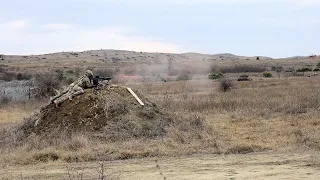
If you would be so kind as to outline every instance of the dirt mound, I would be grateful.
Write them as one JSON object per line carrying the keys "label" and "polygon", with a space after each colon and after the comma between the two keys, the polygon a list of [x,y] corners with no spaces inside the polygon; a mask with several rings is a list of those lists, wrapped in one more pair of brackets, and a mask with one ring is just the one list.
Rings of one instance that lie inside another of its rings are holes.
{"label": "dirt mound", "polygon": [[122,139],[136,137],[155,137],[164,136],[166,133],[166,129],[169,125],[171,121],[171,118],[160,110],[157,105],[151,102],[140,93],[136,91],[135,92],[145,105],[141,106],[125,87],[119,86],[112,86],[110,87],[106,87],[98,91],[91,89],[87,89],[83,95],[76,96],[72,101],[66,101],[57,108],[53,103],[41,109],[40,114],[34,119],[37,119],[36,125],[23,127],[27,134],[33,133],[41,135],[56,134],[62,133],[89,132],[100,138],[117,139]]}

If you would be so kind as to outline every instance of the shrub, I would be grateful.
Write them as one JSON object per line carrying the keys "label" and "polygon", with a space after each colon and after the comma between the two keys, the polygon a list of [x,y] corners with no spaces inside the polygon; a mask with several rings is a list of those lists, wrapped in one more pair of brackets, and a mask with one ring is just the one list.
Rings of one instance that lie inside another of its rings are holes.
{"label": "shrub", "polygon": [[104,77],[112,77],[112,78],[118,73],[119,69],[114,68],[110,69],[112,68],[104,68],[102,69],[98,69],[93,71],[94,75],[98,75]]}
{"label": "shrub", "polygon": [[230,90],[231,90],[231,89],[233,86],[233,84],[231,80],[226,78],[224,78],[220,80],[220,90],[224,92],[226,92]]}
{"label": "shrub", "polygon": [[16,79],[19,80],[27,80],[31,79],[32,76],[31,75],[18,73],[16,76]]}
{"label": "shrub", "polygon": [[312,69],[306,67],[302,68],[300,70],[300,68],[295,71],[297,72],[308,72],[312,71]]}
{"label": "shrub", "polygon": [[63,81],[67,78],[64,76],[64,71],[59,69],[55,71],[57,73],[56,76],[59,81]]}
{"label": "shrub", "polygon": [[273,75],[269,72],[264,72],[263,75],[263,77],[267,78],[271,78],[272,76]]}
{"label": "shrub", "polygon": [[271,71],[281,72],[283,69],[283,67],[281,66],[272,66],[271,69]]}
{"label": "shrub", "polygon": [[22,74],[20,73],[18,73],[16,79],[18,80],[22,80]]}
{"label": "shrub", "polygon": [[38,97],[44,97],[51,96],[55,95],[55,89],[59,89],[58,88],[62,82],[58,80],[56,75],[52,73],[48,73],[46,74],[37,74],[35,78],[35,86],[39,88],[39,92]]}
{"label": "shrub", "polygon": [[241,75],[238,79],[238,81],[250,81],[251,80],[248,75]]}
{"label": "shrub", "polygon": [[317,68],[312,71],[320,71],[320,69],[318,68]]}
{"label": "shrub", "polygon": [[213,80],[222,78],[225,76],[221,73],[217,74],[213,73],[214,74],[210,74],[208,77],[208,78]]}

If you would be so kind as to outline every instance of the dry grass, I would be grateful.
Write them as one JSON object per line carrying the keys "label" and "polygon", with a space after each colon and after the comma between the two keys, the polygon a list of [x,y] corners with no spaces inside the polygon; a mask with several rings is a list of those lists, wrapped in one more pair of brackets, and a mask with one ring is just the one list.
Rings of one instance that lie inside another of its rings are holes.
{"label": "dry grass", "polygon": [[20,121],[25,117],[27,117],[31,115],[36,111],[38,110],[38,108],[45,102],[34,101],[31,101],[27,102],[11,102],[2,106],[0,106],[0,126],[3,126],[8,124],[12,124],[16,123]]}
{"label": "dry grass", "polygon": [[[288,150],[297,149],[320,150],[320,139],[318,135],[320,131],[319,111],[320,105],[320,89],[319,78],[301,78],[257,80],[250,82],[236,82],[234,88],[229,92],[218,91],[218,83],[210,81],[196,81],[159,83],[144,85],[142,84],[130,85],[148,93],[150,99],[174,116],[174,122],[168,130],[167,137],[160,139],[147,139],[143,138],[111,142],[102,142],[95,139],[91,139],[82,134],[76,134],[71,138],[57,138],[46,142],[40,137],[32,137],[22,145],[16,147],[0,148],[0,161],[4,163],[23,164],[54,161],[62,161],[71,162],[138,158],[158,156],[177,156],[196,153],[247,153],[268,150]],[[0,110],[2,121],[14,123],[24,115],[29,115],[29,111],[25,111],[19,107]],[[11,116],[11,119],[5,118]]]}

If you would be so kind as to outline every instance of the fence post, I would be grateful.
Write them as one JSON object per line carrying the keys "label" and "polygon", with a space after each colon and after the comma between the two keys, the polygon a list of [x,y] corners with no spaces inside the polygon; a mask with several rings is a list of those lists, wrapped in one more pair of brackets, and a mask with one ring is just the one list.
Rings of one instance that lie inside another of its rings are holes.
{"label": "fence post", "polygon": [[31,97],[31,88],[29,87],[28,96],[30,101]]}

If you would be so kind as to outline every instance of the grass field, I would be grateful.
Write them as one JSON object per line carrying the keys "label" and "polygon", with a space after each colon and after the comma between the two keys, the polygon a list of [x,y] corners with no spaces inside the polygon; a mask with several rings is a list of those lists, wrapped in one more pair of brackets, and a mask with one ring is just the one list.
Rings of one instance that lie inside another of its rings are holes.
{"label": "grass field", "polygon": [[[222,92],[219,88],[220,84],[219,80],[208,80],[206,75],[194,75],[194,79],[187,81],[172,81],[159,83],[151,82],[126,83],[125,85],[140,91],[175,119],[165,138],[158,139],[134,138],[128,140],[110,141],[102,143],[93,139],[88,138],[85,134],[75,134],[72,139],[60,139],[54,143],[52,139],[46,143],[38,137],[31,138],[23,144],[18,146],[14,145],[19,139],[11,139],[12,144],[2,144],[0,148],[0,161],[3,168],[0,172],[6,179],[22,177],[34,179],[68,179],[65,166],[74,168],[83,167],[82,171],[85,175],[92,174],[100,175],[94,169],[100,162],[104,161],[106,165],[106,173],[114,174],[116,179],[162,179],[166,177],[170,179],[209,179],[213,176],[217,179],[252,178],[257,177],[261,179],[277,179],[293,177],[315,179],[319,178],[319,159],[320,141],[320,77],[316,76],[308,77],[285,77],[263,78],[261,73],[250,74],[254,81],[240,82],[233,81],[233,86],[230,91]],[[39,109],[46,101],[9,103],[0,107],[0,125],[4,132],[11,132],[11,127],[20,123],[23,118],[31,115]],[[285,67],[301,67],[306,64],[315,62],[298,60],[261,61],[245,60],[242,63],[266,65],[281,65]],[[159,158],[166,162],[161,173],[152,162]],[[217,61],[216,66],[233,66],[236,61]],[[243,73],[236,73],[227,75],[233,79]],[[63,65],[70,67],[72,62],[65,61]],[[46,174],[42,171],[37,174],[37,169],[47,169]],[[205,60],[201,65],[208,67],[209,63]],[[72,179],[77,179],[74,170]],[[20,61],[11,66],[19,66]],[[54,63],[47,67],[55,68]],[[183,64],[191,66],[190,61]],[[125,160],[136,158],[140,160]],[[130,171],[137,174],[130,175]]]}

